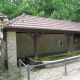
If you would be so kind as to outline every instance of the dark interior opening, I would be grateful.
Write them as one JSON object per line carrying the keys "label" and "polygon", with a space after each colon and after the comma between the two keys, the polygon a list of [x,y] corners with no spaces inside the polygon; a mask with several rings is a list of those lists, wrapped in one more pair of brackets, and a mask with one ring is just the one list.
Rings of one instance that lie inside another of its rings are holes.
{"label": "dark interior opening", "polygon": [[[21,59],[23,63],[28,64],[29,64],[29,58],[27,57],[21,58],[23,57],[18,57],[17,60],[17,65],[19,68],[19,59]],[[21,67],[25,65],[21,64]]]}

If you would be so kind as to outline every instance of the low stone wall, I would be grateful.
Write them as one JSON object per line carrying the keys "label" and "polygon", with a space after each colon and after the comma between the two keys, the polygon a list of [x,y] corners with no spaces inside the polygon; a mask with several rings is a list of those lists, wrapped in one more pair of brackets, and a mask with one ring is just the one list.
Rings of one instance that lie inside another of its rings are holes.
{"label": "low stone wall", "polygon": [[74,56],[76,57],[71,57],[64,59],[57,60],[53,61],[43,61],[35,60],[31,58],[29,58],[29,63],[32,67],[32,65],[43,64],[48,64],[46,65],[40,66],[38,67],[47,68],[53,68],[57,67],[64,66],[64,62],[66,59],[66,65],[78,62],[80,62],[80,56]]}
{"label": "low stone wall", "polygon": [[[44,61],[42,62],[43,64],[48,63],[53,63],[53,64],[49,64],[44,66],[47,68],[53,68],[57,67],[64,66],[64,59],[59,59],[61,60],[57,60],[56,59],[56,63],[54,63],[55,61]],[[80,58],[73,59],[69,60],[67,60],[74,57],[69,57],[71,58],[67,58],[66,61],[66,65],[78,62],[80,61]],[[63,62],[58,62],[58,61],[62,61]]]}
{"label": "low stone wall", "polygon": [[32,65],[42,64],[42,61],[36,60],[32,59],[34,58],[29,58],[29,64]]}

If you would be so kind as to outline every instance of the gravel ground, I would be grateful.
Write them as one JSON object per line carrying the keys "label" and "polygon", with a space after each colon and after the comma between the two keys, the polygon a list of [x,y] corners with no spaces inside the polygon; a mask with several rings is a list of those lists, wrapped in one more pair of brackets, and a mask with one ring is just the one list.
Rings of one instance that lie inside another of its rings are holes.
{"label": "gravel ground", "polygon": [[[58,78],[64,76],[64,66],[59,67],[55,68],[45,69],[31,70],[30,73],[30,77],[31,79],[29,80],[53,80]],[[76,70],[80,68],[80,62],[75,62],[77,63],[68,64],[67,67],[67,74]],[[24,78],[25,79],[22,78],[21,80],[27,80],[27,73],[25,68],[22,72],[22,74]]]}
{"label": "gravel ground", "polygon": [[54,80],[80,80],[80,69],[76,70],[74,72],[70,73],[66,76],[65,76],[62,77]]}

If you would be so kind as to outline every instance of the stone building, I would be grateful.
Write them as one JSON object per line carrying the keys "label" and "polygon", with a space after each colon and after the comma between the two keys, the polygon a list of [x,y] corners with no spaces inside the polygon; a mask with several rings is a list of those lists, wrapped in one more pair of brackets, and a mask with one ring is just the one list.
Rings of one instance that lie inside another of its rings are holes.
{"label": "stone building", "polygon": [[[3,34],[4,36],[3,41],[6,42],[6,52],[7,58],[9,58],[8,60],[12,66],[16,69],[17,67],[17,59],[20,58],[24,58],[30,56],[34,56],[34,59],[38,59],[38,55],[43,54],[48,54],[56,52],[62,52],[64,51],[70,53],[71,51],[78,50],[80,49],[80,23],[64,21],[65,20],[60,20],[48,18],[34,16],[28,15],[27,16],[24,12],[23,14],[11,20],[10,19],[9,25],[4,26],[2,30],[3,30]],[[9,68],[10,68],[9,64],[8,67]]]}

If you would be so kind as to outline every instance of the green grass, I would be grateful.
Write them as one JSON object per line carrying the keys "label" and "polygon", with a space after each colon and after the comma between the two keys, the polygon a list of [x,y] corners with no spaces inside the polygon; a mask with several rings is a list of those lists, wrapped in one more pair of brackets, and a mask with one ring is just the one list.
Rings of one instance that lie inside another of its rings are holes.
{"label": "green grass", "polygon": [[20,76],[19,73],[16,73],[16,75],[11,76],[8,78],[6,79],[9,80],[19,80]]}
{"label": "green grass", "polygon": [[[58,55],[44,56],[43,58],[42,56],[38,58],[42,61],[50,61],[57,60],[70,57],[76,56],[80,55],[80,51],[75,51],[77,52],[67,53],[61,53],[63,54],[59,53],[61,54],[58,53]],[[57,53],[56,52],[56,54],[57,54]]]}
{"label": "green grass", "polygon": [[1,68],[0,71],[0,80],[19,80],[20,79],[20,75],[17,71],[14,75],[14,73],[11,73],[13,72],[4,68]]}

